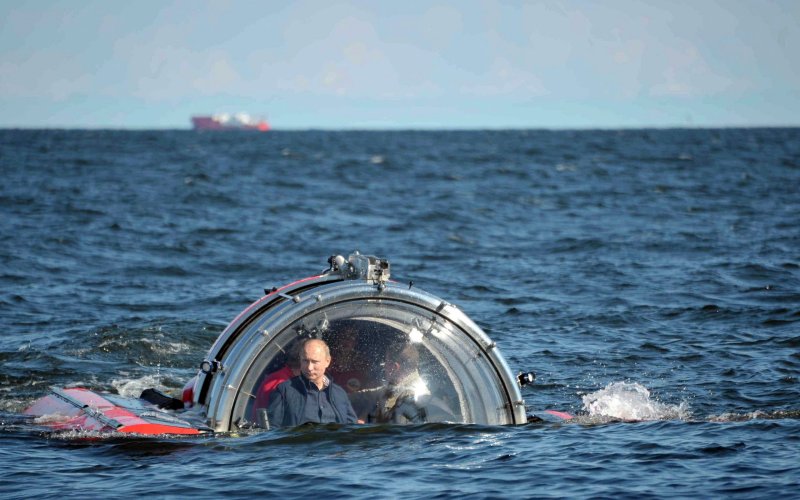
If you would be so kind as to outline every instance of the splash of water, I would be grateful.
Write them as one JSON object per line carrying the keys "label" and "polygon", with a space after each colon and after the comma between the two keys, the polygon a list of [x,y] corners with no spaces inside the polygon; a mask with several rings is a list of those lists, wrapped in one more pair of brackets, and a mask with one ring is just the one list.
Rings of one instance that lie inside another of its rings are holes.
{"label": "splash of water", "polygon": [[163,392],[167,391],[167,389],[163,384],[160,377],[157,373],[156,375],[146,375],[138,379],[115,379],[110,382],[120,395],[128,397],[138,398],[143,390],[149,388],[155,388]]}
{"label": "splash of water", "polygon": [[685,419],[688,415],[688,407],[684,402],[679,405],[667,405],[651,398],[649,390],[640,384],[625,382],[612,382],[602,389],[583,396],[583,408],[590,417],[604,417],[630,421],[655,420]]}

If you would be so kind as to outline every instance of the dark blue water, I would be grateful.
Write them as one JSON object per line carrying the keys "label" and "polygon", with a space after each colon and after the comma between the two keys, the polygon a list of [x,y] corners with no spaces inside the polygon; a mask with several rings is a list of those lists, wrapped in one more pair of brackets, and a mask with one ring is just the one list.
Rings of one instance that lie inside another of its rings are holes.
{"label": "dark blue water", "polygon": [[[9,497],[256,496],[380,497],[800,497],[800,129],[408,132],[300,132],[199,134],[185,131],[0,131],[0,496]],[[313,428],[198,439],[104,439],[50,432],[18,414],[51,386],[78,385],[130,395],[152,386],[177,394],[226,324],[267,288],[322,271],[328,255],[356,250],[391,260],[393,276],[458,304],[497,342],[513,370],[535,370],[538,383],[522,391],[531,412],[554,408],[579,414],[575,421],[508,427],[446,426]]]}

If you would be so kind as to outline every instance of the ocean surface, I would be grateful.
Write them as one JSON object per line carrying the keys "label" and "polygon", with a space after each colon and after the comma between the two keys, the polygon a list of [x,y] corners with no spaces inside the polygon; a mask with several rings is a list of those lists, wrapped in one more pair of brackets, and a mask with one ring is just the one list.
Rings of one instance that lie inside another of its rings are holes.
{"label": "ocean surface", "polygon": [[[1,130],[0,141],[0,498],[248,497],[527,498],[569,497],[800,498],[800,129],[672,130],[602,131],[360,131],[247,132]],[[317,427],[190,439],[110,437],[54,432],[20,413],[52,386],[83,386],[133,396],[150,386],[177,396],[225,325],[267,289],[322,271],[329,256],[357,251],[390,259],[393,276],[458,305],[495,340],[512,370],[535,371],[537,383],[522,389],[530,413],[553,409],[575,413],[578,418],[508,427],[456,425]]]}

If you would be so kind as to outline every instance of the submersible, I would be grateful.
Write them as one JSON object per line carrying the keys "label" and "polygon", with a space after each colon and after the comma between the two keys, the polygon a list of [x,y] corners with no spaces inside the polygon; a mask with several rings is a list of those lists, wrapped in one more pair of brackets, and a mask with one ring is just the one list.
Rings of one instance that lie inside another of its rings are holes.
{"label": "submersible", "polygon": [[358,407],[359,396],[386,383],[383,364],[388,347],[400,343],[414,347],[413,369],[418,373],[436,407],[420,409],[421,421],[492,425],[515,425],[528,422],[520,386],[532,381],[533,374],[513,374],[494,341],[458,307],[413,285],[392,280],[390,261],[356,252],[345,258],[339,255],[328,258],[328,268],[321,273],[268,291],[238,315],[222,332],[201,362],[198,374],[187,383],[180,398],[173,398],[148,389],[140,398],[126,398],[82,388],[59,388],[34,403],[25,413],[38,416],[53,415],[64,417],[41,419],[56,428],[143,434],[197,434],[269,427],[259,406],[259,393],[266,379],[286,366],[290,354],[300,342],[312,338],[324,339],[331,348],[333,362],[329,373],[335,382],[346,388],[357,412],[366,410]]}

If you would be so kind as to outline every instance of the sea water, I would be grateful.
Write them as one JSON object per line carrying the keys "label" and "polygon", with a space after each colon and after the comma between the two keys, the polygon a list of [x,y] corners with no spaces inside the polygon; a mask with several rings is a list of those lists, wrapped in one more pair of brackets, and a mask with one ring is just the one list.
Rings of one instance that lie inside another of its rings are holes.
{"label": "sea water", "polygon": [[[527,131],[363,131],[245,132],[4,130],[0,134],[0,492],[3,498],[170,497],[491,497],[800,497],[800,129],[681,130]],[[522,389],[530,414],[552,409],[577,415],[570,421],[555,419],[513,427],[458,425],[316,427],[190,439],[125,437],[53,432],[19,413],[52,386],[82,386],[134,396],[149,386],[177,395],[226,324],[267,289],[323,270],[329,255],[358,251],[390,259],[394,279],[408,281],[459,306],[495,340],[513,371],[536,371],[537,383]]]}

